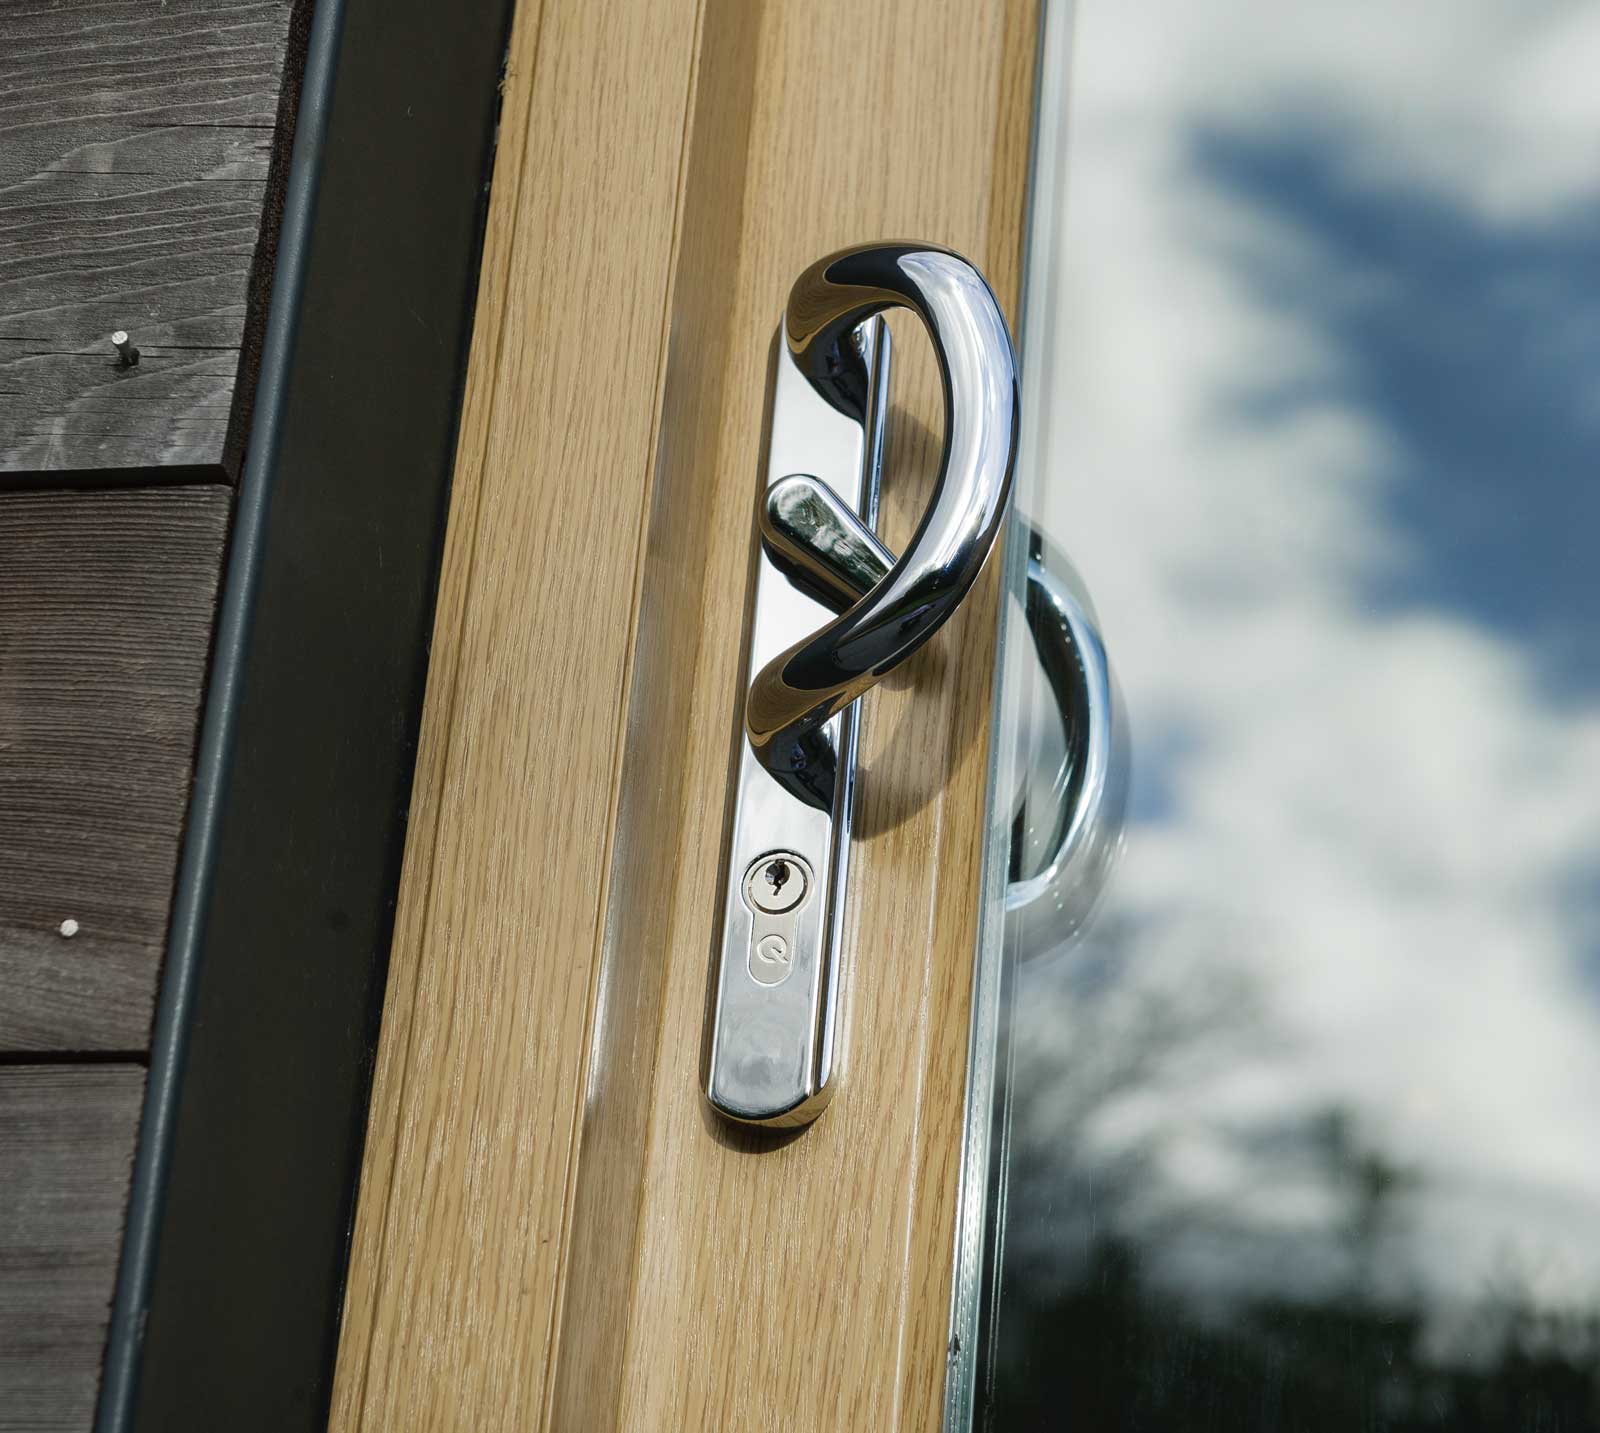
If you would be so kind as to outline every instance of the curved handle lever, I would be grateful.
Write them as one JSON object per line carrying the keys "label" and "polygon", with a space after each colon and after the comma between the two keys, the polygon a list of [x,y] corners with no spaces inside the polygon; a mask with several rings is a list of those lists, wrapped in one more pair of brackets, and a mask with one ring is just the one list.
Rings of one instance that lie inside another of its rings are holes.
{"label": "curved handle lever", "polygon": [[[702,1075],[708,1104],[731,1120],[767,1126],[798,1126],[815,1118],[833,1095],[839,1051],[838,1028],[860,695],[932,636],[972,587],[999,534],[1011,492],[1018,426],[1016,368],[1005,323],[985,281],[967,261],[934,245],[885,244],[840,251],[805,270],[790,293],[771,370],[766,453],[760,479],[764,493],[793,472],[817,473],[830,499],[867,524],[840,528],[842,544],[857,540],[857,582],[838,603],[817,600],[820,578],[795,583],[759,541],[745,627],[744,719],[734,758],[720,888],[721,931],[707,1016]],[[931,336],[943,379],[946,439],[935,495],[904,555],[897,560],[870,538],[881,468],[892,344],[881,309],[908,306],[921,317]]]}
{"label": "curved handle lever", "polygon": [[831,781],[817,782],[818,770],[831,769],[823,726],[930,638],[970,591],[999,533],[1012,485],[1018,428],[1015,365],[1009,333],[990,288],[975,268],[953,252],[925,245],[887,244],[846,249],[813,264],[791,290],[783,327],[788,351],[799,371],[833,408],[861,420],[872,401],[872,382],[856,336],[857,326],[886,308],[902,305],[919,314],[930,333],[944,382],[945,451],[932,503],[907,548],[886,574],[837,617],[763,666],[750,687],[746,707],[747,735],[760,763],[797,796],[819,807],[831,803]]}
{"label": "curved handle lever", "polygon": [[[1082,929],[1097,902],[1120,850],[1129,778],[1129,734],[1124,708],[1090,604],[1070,563],[1030,527],[1025,614],[1039,660],[1062,719],[1066,750],[1052,785],[1055,807],[1047,858],[1038,871],[1024,878],[1020,869],[1021,831],[1013,831],[1013,868],[1004,899],[1008,920],[1048,920],[1048,948],[1056,949]],[[834,611],[847,608],[882,581],[895,563],[892,554],[826,484],[810,474],[791,474],[771,484],[760,512],[761,535],[768,558],[799,588]],[[1029,930],[1025,945],[1030,950],[1042,948],[1038,931]]]}

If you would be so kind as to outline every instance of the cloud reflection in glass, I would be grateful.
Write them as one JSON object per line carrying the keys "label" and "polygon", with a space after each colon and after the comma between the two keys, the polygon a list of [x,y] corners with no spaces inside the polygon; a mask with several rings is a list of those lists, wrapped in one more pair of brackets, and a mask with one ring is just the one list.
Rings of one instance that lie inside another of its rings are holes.
{"label": "cloud reflection in glass", "polygon": [[1198,8],[1089,0],[1079,15],[1065,213],[1053,217],[1061,319],[1023,355],[1051,372],[1052,409],[1028,509],[1070,550],[1094,592],[1128,695],[1137,753],[1126,861],[1098,926],[1074,946],[1017,968],[1004,1264],[983,1427],[1103,1430],[1568,1430],[1600,1428],[1600,291],[1600,30],[1592,6],[1507,0],[1325,6],[1234,0]]}

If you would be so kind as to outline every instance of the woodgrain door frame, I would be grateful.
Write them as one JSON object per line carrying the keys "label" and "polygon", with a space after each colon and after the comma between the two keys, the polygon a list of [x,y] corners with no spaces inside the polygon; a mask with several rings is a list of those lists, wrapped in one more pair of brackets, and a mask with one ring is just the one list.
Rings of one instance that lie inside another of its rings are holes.
{"label": "woodgrain door frame", "polygon": [[[333,1401],[333,1428],[812,1428],[929,1429],[941,1420],[983,838],[997,590],[993,566],[959,618],[866,705],[839,1098],[814,1127],[786,1138],[728,1130],[705,1111],[696,1084],[770,338],[792,275],[832,247],[877,238],[932,240],[968,253],[1015,316],[1037,37],[1036,3],[683,0],[522,0],[515,18],[493,195]],[[919,335],[903,335],[882,530],[901,545],[926,500],[941,425],[938,382]]]}

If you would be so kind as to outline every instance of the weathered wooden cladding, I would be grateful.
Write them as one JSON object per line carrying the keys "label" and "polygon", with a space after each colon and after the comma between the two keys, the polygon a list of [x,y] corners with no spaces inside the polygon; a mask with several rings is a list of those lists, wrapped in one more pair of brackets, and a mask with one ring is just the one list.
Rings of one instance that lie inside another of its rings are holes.
{"label": "weathered wooden cladding", "polygon": [[[37,0],[0,6],[0,473],[224,464],[246,324],[252,264],[260,242],[290,30],[291,0],[164,0],[160,5],[114,0]],[[123,367],[109,339],[120,328],[141,351],[138,366]]]}
{"label": "weathered wooden cladding", "polygon": [[224,486],[198,485],[160,489],[0,493],[0,992],[0,1051],[145,1050],[192,767],[194,741],[231,493]]}
{"label": "weathered wooden cladding", "polygon": [[144,1079],[144,1069],[135,1065],[107,1064],[75,1067],[49,1066],[0,1068],[0,1354],[0,1432],[85,1429],[92,1419]]}
{"label": "weathered wooden cladding", "polygon": [[[307,0],[0,0],[0,1429],[87,1428],[93,1419],[144,1084],[144,1066],[190,784],[232,494],[225,484],[240,458],[268,288]],[[111,344],[113,331],[127,330],[140,361],[125,366]]]}

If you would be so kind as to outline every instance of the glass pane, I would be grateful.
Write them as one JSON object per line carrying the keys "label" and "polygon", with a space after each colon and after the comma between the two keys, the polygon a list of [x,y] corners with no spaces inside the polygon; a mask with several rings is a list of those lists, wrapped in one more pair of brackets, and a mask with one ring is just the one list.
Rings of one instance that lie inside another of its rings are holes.
{"label": "glass pane", "polygon": [[[1030,416],[1022,508],[1076,563],[1093,594],[1132,720],[1133,774],[1124,857],[1093,925],[1073,940],[1044,916],[994,925],[994,1026],[977,1034],[998,1099],[978,1080],[969,1210],[986,1213],[961,1258],[955,1420],[983,1429],[1507,1433],[1600,1428],[1600,288],[1600,5],[1559,0],[1090,0],[1050,12],[1023,353]],[[1051,730],[1014,603],[997,737],[996,832],[1050,832]],[[1001,852],[990,864],[1014,876],[1039,854]]]}

